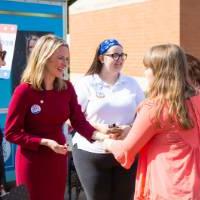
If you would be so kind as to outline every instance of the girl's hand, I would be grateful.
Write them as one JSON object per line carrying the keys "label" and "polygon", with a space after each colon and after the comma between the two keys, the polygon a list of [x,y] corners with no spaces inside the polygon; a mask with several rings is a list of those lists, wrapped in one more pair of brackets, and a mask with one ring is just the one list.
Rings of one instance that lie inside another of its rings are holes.
{"label": "girl's hand", "polygon": [[117,126],[113,124],[114,125],[102,124],[95,124],[91,122],[90,122],[94,128],[95,127],[99,132],[106,134],[115,133],[122,133],[122,130]]}
{"label": "girl's hand", "polygon": [[122,136],[120,135],[123,134],[123,130],[120,128],[111,128],[107,134],[108,134],[110,139],[117,139]]}
{"label": "girl's hand", "polygon": [[125,138],[131,129],[131,126],[129,125],[123,125],[119,127],[122,129],[122,132],[117,139],[121,139],[120,140]]}

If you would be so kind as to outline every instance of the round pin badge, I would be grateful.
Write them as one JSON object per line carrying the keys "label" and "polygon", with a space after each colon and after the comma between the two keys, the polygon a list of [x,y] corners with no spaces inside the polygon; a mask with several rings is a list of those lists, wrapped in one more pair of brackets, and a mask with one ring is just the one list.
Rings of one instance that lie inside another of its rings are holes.
{"label": "round pin badge", "polygon": [[37,114],[41,112],[41,107],[39,105],[35,104],[31,106],[31,111],[33,114]]}

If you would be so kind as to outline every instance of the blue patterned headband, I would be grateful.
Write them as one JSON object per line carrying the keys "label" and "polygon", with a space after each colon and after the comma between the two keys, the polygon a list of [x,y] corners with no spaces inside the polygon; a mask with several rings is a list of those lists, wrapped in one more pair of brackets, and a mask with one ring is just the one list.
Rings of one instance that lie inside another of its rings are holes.
{"label": "blue patterned headband", "polygon": [[98,55],[103,55],[107,50],[113,46],[117,45],[121,46],[121,44],[115,39],[109,39],[105,40],[100,44],[98,52]]}

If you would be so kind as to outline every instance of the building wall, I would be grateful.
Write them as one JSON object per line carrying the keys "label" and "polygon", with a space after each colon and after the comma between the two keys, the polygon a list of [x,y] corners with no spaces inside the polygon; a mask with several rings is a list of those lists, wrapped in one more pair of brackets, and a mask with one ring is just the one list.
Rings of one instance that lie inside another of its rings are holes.
{"label": "building wall", "polygon": [[189,0],[191,1],[185,0],[181,0],[180,13],[180,43],[183,48],[188,52],[200,58],[200,1],[198,0]]}
{"label": "building wall", "polygon": [[107,38],[118,38],[124,46],[125,52],[128,53],[128,58],[123,69],[126,74],[137,76],[143,76],[143,69],[142,60],[144,54],[150,46],[162,43],[173,43],[180,44],[180,0],[147,0],[143,2],[110,8],[99,10],[70,14],[69,19],[70,42],[71,56],[71,73],[85,73],[92,61],[96,49],[99,42]]}

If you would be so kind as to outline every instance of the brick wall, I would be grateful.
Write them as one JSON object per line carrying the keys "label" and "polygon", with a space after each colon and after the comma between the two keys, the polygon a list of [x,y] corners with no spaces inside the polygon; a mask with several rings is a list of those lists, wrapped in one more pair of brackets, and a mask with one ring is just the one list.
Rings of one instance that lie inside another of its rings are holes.
{"label": "brick wall", "polygon": [[130,75],[139,76],[143,75],[143,70],[142,59],[144,54],[149,47],[156,44],[165,43],[173,43],[180,44],[180,0],[149,0],[142,3],[132,4],[124,6],[110,8],[96,11],[92,11],[75,14],[70,14],[69,23],[71,58],[71,73],[84,73],[88,68],[93,58],[96,48],[100,41],[107,38],[116,38],[121,41],[125,50],[128,54],[128,58],[124,66],[124,72]]}
{"label": "brick wall", "polygon": [[180,31],[180,43],[183,48],[188,52],[200,58],[200,1],[198,0],[183,0],[181,1],[180,12],[180,17],[181,15],[180,22],[181,26]]}

